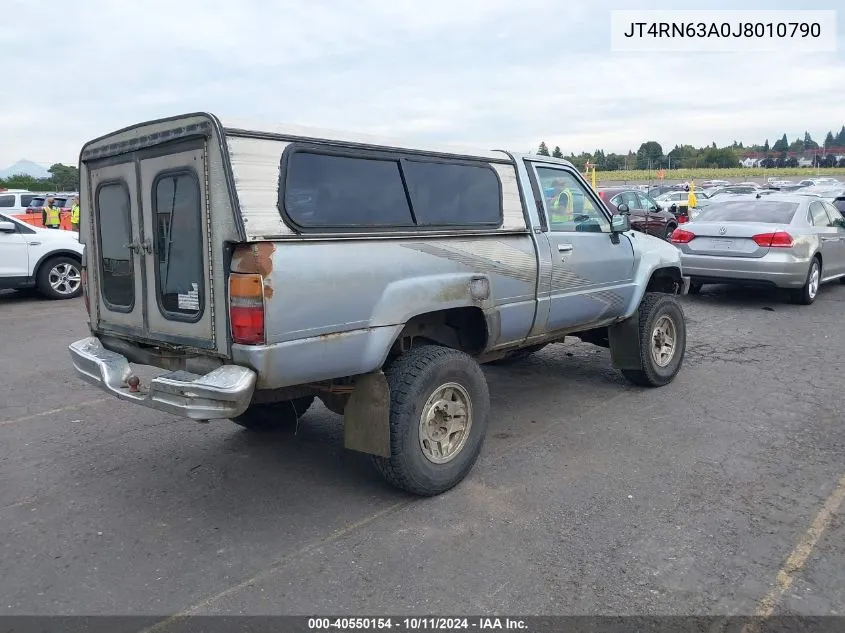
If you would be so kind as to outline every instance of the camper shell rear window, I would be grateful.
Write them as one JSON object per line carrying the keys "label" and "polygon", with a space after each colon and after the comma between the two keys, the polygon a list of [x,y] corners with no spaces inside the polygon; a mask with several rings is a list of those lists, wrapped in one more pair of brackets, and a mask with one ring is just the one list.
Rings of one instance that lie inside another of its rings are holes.
{"label": "camper shell rear window", "polygon": [[433,229],[463,228],[467,229],[498,228],[502,222],[502,186],[497,173],[487,162],[375,151],[334,148],[297,144],[287,148],[282,158],[279,192],[279,209],[287,223],[303,231],[329,232],[334,229],[346,231]]}

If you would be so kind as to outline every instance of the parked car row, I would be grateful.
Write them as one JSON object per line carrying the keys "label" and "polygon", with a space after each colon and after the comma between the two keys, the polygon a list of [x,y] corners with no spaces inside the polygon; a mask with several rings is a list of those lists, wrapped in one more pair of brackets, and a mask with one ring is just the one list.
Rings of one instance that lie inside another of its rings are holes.
{"label": "parked car row", "polygon": [[74,197],[79,196],[78,192],[35,192],[19,189],[11,189],[0,192],[0,211],[11,214],[32,213],[40,213],[48,197],[53,197],[55,206],[64,211],[70,211]]}

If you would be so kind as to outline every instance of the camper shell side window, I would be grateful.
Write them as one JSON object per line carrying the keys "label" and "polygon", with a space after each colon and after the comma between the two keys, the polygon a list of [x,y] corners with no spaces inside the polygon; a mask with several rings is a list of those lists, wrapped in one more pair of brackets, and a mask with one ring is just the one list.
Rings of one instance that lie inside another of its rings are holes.
{"label": "camper shell side window", "polygon": [[503,220],[502,185],[496,170],[487,162],[384,151],[337,148],[307,144],[291,144],[282,155],[278,207],[285,222],[301,232],[356,232],[455,229],[474,230],[499,228]]}

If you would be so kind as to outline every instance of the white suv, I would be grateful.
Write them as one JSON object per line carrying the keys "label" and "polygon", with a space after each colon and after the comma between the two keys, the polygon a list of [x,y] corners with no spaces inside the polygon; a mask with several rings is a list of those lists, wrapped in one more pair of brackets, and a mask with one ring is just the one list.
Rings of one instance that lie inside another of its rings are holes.
{"label": "white suv", "polygon": [[0,289],[21,289],[34,287],[42,294],[51,299],[68,299],[80,296],[82,292],[81,265],[83,246],[79,241],[77,232],[72,231],[41,228],[24,223],[0,213]]}
{"label": "white suv", "polygon": [[0,190],[0,212],[16,214],[25,212],[33,199],[39,197],[39,193],[26,190],[14,189],[8,190]]}

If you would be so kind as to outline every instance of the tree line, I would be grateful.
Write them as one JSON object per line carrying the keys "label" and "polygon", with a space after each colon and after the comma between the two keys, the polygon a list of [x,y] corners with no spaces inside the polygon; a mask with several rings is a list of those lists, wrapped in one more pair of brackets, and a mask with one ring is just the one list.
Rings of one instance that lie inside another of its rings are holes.
{"label": "tree line", "polygon": [[836,136],[830,130],[821,145],[813,140],[809,132],[791,142],[785,134],[771,146],[768,139],[761,145],[744,146],[742,142],[734,141],[731,146],[718,147],[714,141],[710,146],[696,147],[688,144],[676,146],[664,155],[663,147],[657,141],[645,141],[636,152],[630,151],[626,154],[607,153],[599,148],[595,152],[565,155],[557,145],[550,151],[545,141],[540,143],[537,154],[567,159],[581,169],[588,162],[595,165],[598,171],[611,171],[625,169],[722,168],[739,167],[743,158],[752,158],[760,161],[759,165],[766,168],[799,166],[798,156],[809,153],[814,166],[823,167],[845,167],[845,156],[837,160],[837,155],[845,155],[845,124]]}
{"label": "tree line", "polygon": [[6,178],[0,178],[0,189],[25,189],[31,191],[79,191],[79,169],[75,166],[68,166],[58,163],[53,165],[47,170],[52,175],[48,178],[37,178],[23,174],[10,176]]}

